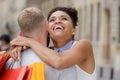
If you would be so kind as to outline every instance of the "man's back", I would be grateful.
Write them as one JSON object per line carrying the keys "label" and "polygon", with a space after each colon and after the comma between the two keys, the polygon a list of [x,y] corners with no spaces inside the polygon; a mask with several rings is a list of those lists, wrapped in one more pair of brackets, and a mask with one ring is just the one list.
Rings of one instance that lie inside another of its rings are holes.
{"label": "man's back", "polygon": [[[25,50],[25,51],[21,53],[21,66],[24,66],[29,65],[36,62],[42,62],[42,61],[38,55],[31,49],[29,49]],[[18,63],[16,61],[13,67],[15,68],[18,67]]]}
{"label": "man's back", "polygon": [[29,49],[27,50],[22,53],[21,60],[21,64],[22,66],[29,65],[35,62],[41,62],[42,61],[38,55],[31,49]]}

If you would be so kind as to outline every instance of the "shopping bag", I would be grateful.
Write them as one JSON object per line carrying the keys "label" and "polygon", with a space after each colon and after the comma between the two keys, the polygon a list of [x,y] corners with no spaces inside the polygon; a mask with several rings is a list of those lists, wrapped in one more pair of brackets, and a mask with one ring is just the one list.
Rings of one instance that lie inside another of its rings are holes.
{"label": "shopping bag", "polygon": [[33,71],[32,72],[31,79],[29,80],[45,80],[44,73],[45,69],[44,71],[45,67],[45,63],[41,62],[36,62],[28,66],[32,67]]}
{"label": "shopping bag", "polygon": [[4,70],[0,76],[0,80],[30,80],[32,72],[32,68],[31,68],[27,66],[23,66],[15,69],[10,69]]}
{"label": "shopping bag", "polygon": [[1,72],[2,71],[5,64],[10,57],[10,54],[6,53],[1,53],[0,56],[0,74]]}

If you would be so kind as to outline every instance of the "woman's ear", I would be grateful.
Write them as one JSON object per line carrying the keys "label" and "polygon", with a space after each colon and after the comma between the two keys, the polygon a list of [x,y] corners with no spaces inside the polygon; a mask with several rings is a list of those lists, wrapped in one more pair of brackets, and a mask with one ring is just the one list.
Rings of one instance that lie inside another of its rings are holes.
{"label": "woman's ear", "polygon": [[76,29],[73,29],[73,30],[72,34],[75,35],[76,31]]}

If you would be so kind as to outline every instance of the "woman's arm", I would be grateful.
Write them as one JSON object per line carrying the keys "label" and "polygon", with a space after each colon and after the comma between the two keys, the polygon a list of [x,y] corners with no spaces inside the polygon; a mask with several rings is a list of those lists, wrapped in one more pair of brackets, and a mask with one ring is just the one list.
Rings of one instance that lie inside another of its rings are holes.
{"label": "woman's arm", "polygon": [[41,45],[40,43],[34,40],[28,38],[22,37],[18,37],[20,38],[16,38],[16,40],[13,40],[12,43],[11,41],[12,45],[18,45],[31,47],[40,57],[44,62],[57,69],[60,69],[68,67],[73,65],[76,64],[82,63],[84,61],[89,57],[93,57],[93,53],[91,44],[89,44],[91,43],[85,40],[82,40],[78,41],[76,45],[72,48],[63,52],[61,53],[63,54],[59,54],[55,51],[46,47],[46,46]]}

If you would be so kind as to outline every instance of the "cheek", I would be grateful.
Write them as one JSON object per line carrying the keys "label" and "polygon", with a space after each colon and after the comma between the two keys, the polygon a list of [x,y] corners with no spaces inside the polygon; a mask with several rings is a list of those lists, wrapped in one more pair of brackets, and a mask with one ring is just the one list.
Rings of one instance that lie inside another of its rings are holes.
{"label": "cheek", "polygon": [[74,30],[73,29],[73,25],[69,23],[67,26],[67,30],[70,31]]}
{"label": "cheek", "polygon": [[52,32],[51,27],[48,27],[48,32],[51,33]]}
{"label": "cheek", "polygon": [[49,27],[48,30],[49,34],[51,32]]}
{"label": "cheek", "polygon": [[74,30],[73,27],[74,26],[68,26],[68,29],[67,27],[66,31],[68,34],[72,34]]}
{"label": "cheek", "polygon": [[51,29],[52,25],[50,22],[48,25],[48,29]]}

